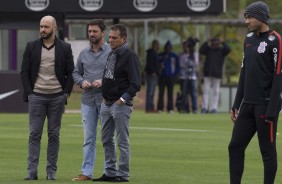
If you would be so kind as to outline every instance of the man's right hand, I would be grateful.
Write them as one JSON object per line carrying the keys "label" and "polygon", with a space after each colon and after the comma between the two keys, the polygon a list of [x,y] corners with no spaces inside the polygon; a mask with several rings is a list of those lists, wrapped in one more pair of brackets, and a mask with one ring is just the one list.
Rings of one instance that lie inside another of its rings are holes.
{"label": "man's right hand", "polygon": [[89,81],[85,80],[82,82],[82,88],[85,89],[90,88],[91,87],[91,83]]}
{"label": "man's right hand", "polygon": [[233,122],[234,124],[236,120],[238,115],[238,110],[236,109],[231,109],[230,111],[230,115],[231,119]]}

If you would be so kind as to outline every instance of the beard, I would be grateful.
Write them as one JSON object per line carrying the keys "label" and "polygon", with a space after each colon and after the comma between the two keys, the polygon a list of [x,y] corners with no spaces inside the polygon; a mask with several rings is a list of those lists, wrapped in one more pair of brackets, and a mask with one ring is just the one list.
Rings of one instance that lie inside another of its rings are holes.
{"label": "beard", "polygon": [[48,33],[41,33],[41,38],[44,39],[48,39],[53,35],[53,31],[52,31]]}
{"label": "beard", "polygon": [[93,37],[90,37],[90,40],[91,44],[97,44],[101,41],[102,37],[95,37],[97,38]]}
{"label": "beard", "polygon": [[248,25],[248,28],[250,32],[257,32],[261,30],[262,28],[262,23],[260,24],[254,24]]}

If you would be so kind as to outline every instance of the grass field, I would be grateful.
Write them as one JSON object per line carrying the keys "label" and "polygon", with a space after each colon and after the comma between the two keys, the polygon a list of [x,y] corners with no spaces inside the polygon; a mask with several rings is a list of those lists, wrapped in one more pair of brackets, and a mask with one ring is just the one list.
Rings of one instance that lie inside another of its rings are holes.
{"label": "grass field", "polygon": [[[205,115],[197,114],[169,114],[165,113],[161,114],[145,114],[143,111],[137,110],[133,112],[130,125],[131,161],[130,183],[135,184],[225,184],[229,183],[228,163],[228,153],[227,148],[231,135],[232,125],[228,114],[209,114]],[[28,124],[28,114],[0,114],[0,184],[20,184],[29,182],[22,180],[26,176],[27,158]],[[61,145],[58,165],[57,180],[52,183],[64,184],[69,183],[78,183],[71,180],[73,177],[79,174],[82,160],[82,153],[83,133],[80,121],[80,114],[64,114],[63,119],[61,133]],[[263,183],[263,171],[261,158],[256,137],[255,136],[248,148],[246,154],[245,169],[242,184],[256,184]],[[39,180],[31,183],[51,183],[45,180],[46,146],[47,134],[46,136],[46,126],[42,140],[41,153],[39,169]],[[103,172],[103,150],[100,139],[100,125],[98,129],[97,146],[97,157],[94,175],[99,178]],[[282,149],[281,136],[277,137],[278,160],[282,162]],[[275,183],[282,183],[282,169],[279,165]],[[281,127],[278,127],[278,131],[282,133]],[[91,180],[83,183],[93,183]]]}

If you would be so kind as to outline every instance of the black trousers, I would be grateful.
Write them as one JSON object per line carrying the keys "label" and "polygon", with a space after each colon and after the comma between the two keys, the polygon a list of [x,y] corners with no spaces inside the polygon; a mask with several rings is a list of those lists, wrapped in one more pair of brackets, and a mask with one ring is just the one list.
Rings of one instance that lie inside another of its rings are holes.
{"label": "black trousers", "polygon": [[167,87],[167,110],[168,112],[172,110],[173,110],[173,91],[175,80],[175,78],[173,77],[160,77],[159,80],[159,90],[158,103],[157,108],[162,111],[164,107],[164,99],[165,87]]}
{"label": "black trousers", "polygon": [[230,180],[230,184],[240,184],[243,173],[244,168],[244,164],[245,150],[252,138],[256,132],[258,137],[260,150],[263,159],[264,169],[264,184],[273,184],[274,182],[277,169],[276,137],[277,124],[279,112],[277,112],[277,115],[273,123],[269,123],[265,122],[265,114],[267,109],[267,105],[242,104],[239,114],[235,122],[234,126],[231,140],[228,148],[229,150],[229,158]]}

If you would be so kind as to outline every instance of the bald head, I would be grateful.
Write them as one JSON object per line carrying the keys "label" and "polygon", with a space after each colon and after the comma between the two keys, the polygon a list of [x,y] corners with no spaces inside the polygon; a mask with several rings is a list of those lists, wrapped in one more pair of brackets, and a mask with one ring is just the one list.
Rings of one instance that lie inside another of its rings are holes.
{"label": "bald head", "polygon": [[40,33],[41,37],[43,40],[54,39],[55,37],[56,30],[57,28],[56,21],[54,17],[47,15],[49,16],[45,16],[41,19],[40,24]]}
{"label": "bald head", "polygon": [[55,28],[57,26],[55,18],[52,16],[49,15],[45,16],[42,18],[40,22],[48,22],[51,23]]}

